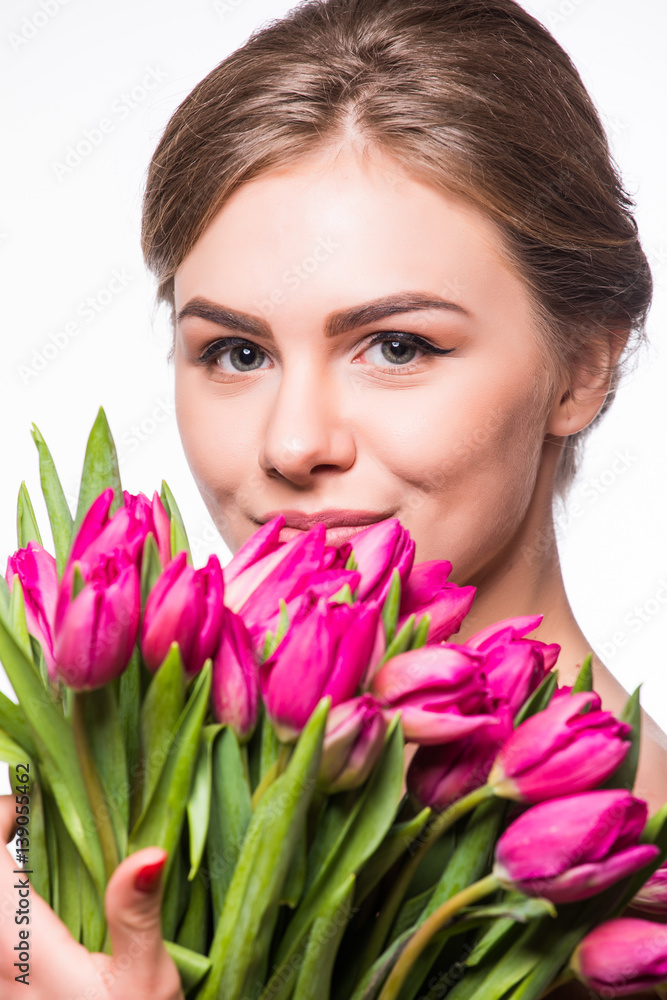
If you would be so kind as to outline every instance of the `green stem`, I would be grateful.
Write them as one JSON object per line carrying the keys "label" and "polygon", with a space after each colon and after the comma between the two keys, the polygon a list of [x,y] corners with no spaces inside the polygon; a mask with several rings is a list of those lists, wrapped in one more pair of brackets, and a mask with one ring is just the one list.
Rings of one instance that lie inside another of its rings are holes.
{"label": "green stem", "polygon": [[422,923],[406,945],[383,987],[378,1000],[395,1000],[414,963],[435,934],[445,926],[460,909],[473,904],[500,887],[495,875],[491,874],[465,888],[445,902]]}
{"label": "green stem", "polygon": [[412,856],[403,867],[395,880],[379,915],[367,944],[362,962],[362,974],[370,967],[382,950],[391,927],[413,877],[433,844],[465,814],[494,794],[490,786],[485,785],[463,797],[454,803],[446,810],[439,814],[421,835],[421,843]]}
{"label": "green stem", "polygon": [[72,706],[72,725],[76,749],[93,815],[95,820],[103,857],[107,881],[119,863],[117,847],[111,823],[107,803],[100,782],[89,745],[85,722],[86,691],[76,691],[74,695]]}
{"label": "green stem", "polygon": [[256,788],[251,799],[251,807],[254,812],[260,800],[268,788],[285,770],[291,754],[292,746],[287,744],[281,744],[278,757],[274,763],[269,767],[264,776]]}

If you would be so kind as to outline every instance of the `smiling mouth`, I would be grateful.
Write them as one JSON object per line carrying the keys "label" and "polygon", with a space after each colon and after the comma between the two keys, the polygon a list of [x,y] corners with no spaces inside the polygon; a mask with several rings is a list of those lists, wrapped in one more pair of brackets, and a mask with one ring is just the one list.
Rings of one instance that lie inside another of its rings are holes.
{"label": "smiling mouth", "polygon": [[279,510],[271,511],[256,521],[262,524],[280,515],[284,517],[285,523],[278,536],[278,542],[286,542],[306,532],[316,524],[321,523],[326,526],[326,545],[339,545],[374,524],[393,516],[392,512],[379,512],[346,509],[327,509],[309,514],[296,510]]}

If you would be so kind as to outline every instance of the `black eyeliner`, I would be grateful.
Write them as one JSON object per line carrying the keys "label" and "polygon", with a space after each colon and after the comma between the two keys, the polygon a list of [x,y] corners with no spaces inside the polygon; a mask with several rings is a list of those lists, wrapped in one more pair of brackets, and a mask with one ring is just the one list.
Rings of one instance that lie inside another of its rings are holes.
{"label": "black eyeliner", "polygon": [[452,348],[447,349],[439,348],[429,342],[414,334],[406,332],[382,331],[373,337],[367,346],[369,347],[379,342],[395,340],[403,343],[407,343],[419,348],[426,353],[436,355],[446,355],[451,353],[456,349]]}

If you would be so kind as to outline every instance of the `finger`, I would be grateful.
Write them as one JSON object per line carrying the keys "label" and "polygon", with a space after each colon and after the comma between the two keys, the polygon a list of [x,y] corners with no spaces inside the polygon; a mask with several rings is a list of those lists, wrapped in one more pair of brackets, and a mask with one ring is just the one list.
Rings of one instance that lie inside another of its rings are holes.
{"label": "finger", "polygon": [[136,852],[124,860],[115,870],[108,884],[105,899],[105,906],[110,938],[112,944],[111,983],[112,995],[129,999],[150,996],[158,1000],[182,1000],[180,977],[163,944],[161,923],[162,877],[167,855],[163,848],[149,847]]}
{"label": "finger", "polygon": [[3,843],[10,843],[13,839],[15,833],[16,821],[15,799],[13,795],[2,795],[0,798],[0,834],[3,838]]}

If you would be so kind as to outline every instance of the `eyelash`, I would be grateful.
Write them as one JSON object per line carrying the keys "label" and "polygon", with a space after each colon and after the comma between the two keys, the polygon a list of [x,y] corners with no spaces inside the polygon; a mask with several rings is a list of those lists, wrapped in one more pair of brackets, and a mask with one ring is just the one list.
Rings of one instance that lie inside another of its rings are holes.
{"label": "eyelash", "polygon": [[[396,341],[417,347],[427,355],[436,356],[448,355],[453,352],[455,348],[439,348],[415,334],[405,332],[383,331],[374,336],[372,340],[365,347],[364,351],[379,343]],[[247,345],[262,350],[250,340],[233,336],[216,340],[207,347],[196,361],[210,370],[225,352],[236,346],[243,346]],[[411,371],[420,361],[399,365],[391,365],[379,370],[390,371],[398,370]],[[249,374],[239,371],[238,375]]]}

